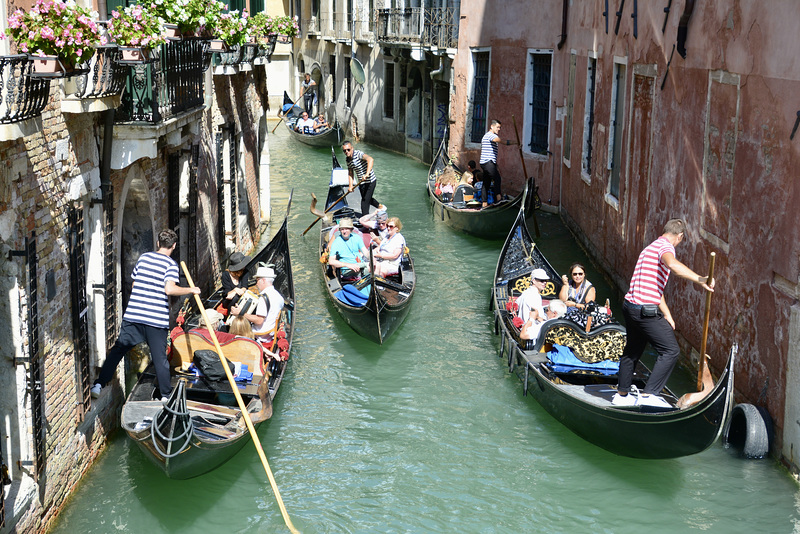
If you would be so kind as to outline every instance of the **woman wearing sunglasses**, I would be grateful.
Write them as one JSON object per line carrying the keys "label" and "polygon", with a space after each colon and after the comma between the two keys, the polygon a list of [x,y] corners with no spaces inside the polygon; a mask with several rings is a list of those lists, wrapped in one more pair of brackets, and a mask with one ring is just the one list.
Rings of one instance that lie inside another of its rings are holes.
{"label": "woman wearing sunglasses", "polygon": [[402,257],[406,243],[404,238],[400,232],[402,225],[400,221],[396,216],[388,219],[387,227],[388,229],[388,237],[382,241],[380,245],[373,254],[374,262],[374,272],[375,276],[385,277],[398,273]]}
{"label": "woman wearing sunglasses", "polygon": [[562,275],[562,279],[563,285],[559,294],[559,299],[565,302],[568,307],[576,307],[583,310],[588,302],[594,302],[596,297],[596,291],[592,284],[586,279],[585,272],[585,268],[580,263],[574,263],[569,270],[569,279],[566,275]]}

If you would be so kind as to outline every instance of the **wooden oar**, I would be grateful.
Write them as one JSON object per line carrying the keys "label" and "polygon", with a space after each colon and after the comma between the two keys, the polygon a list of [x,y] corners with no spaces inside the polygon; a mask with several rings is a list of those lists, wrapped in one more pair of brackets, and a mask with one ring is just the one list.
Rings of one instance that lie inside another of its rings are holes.
{"label": "wooden oar", "polygon": [[[207,316],[202,302],[199,295],[195,294],[195,299],[201,314],[215,347],[232,390],[240,409],[245,422],[269,480],[286,525],[292,533],[300,533],[293,525],[280,495],[279,490],[275,481],[249,414],[233,377],[228,366],[222,350],[214,331],[209,325],[211,324]],[[180,264],[185,274],[189,287],[195,287],[185,264],[182,260]],[[267,381],[267,376],[262,379]]]}
{"label": "wooden oar", "polygon": [[[317,215],[317,218],[305,229],[301,235],[303,236],[326,214],[349,194],[353,191],[348,190],[345,194],[341,196],[328,207],[321,215]],[[363,180],[361,180],[353,186],[353,190],[360,185]],[[315,206],[316,198],[312,193],[313,200],[312,202],[314,203],[312,207]],[[313,209],[311,213],[314,213]]]}
{"label": "wooden oar", "polygon": [[[274,133],[277,128],[282,122],[283,121],[285,116],[286,116],[286,113],[281,114],[283,115],[278,114],[279,121],[270,133]],[[292,107],[290,109],[289,107],[290,111],[297,103],[302,97],[306,89],[304,89],[301,93],[297,100],[292,103]]]}
{"label": "wooden oar", "polygon": [[[706,352],[709,325],[712,291],[707,291],[706,297],[704,318],[703,325],[700,351],[700,355],[698,367],[697,390],[701,392],[703,385],[703,368],[707,365],[705,356]],[[716,253],[711,251],[708,278],[707,283],[711,283],[713,279]]]}
{"label": "wooden oar", "polygon": [[[527,183],[529,179],[525,163],[519,134],[517,126],[514,115],[512,115],[512,121],[514,125],[515,133],[523,170],[524,175]],[[537,217],[536,219],[535,209],[530,211],[532,216],[533,216],[535,233],[537,240],[540,236],[540,232]],[[535,189],[533,193],[529,192],[531,194],[535,194]],[[523,199],[523,203],[527,200]]]}

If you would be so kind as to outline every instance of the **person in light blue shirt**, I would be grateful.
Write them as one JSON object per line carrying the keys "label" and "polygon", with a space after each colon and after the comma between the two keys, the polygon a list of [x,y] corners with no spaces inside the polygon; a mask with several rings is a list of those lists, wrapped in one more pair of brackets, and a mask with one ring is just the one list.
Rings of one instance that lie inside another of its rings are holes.
{"label": "person in light blue shirt", "polygon": [[329,252],[328,262],[331,267],[341,269],[341,274],[343,278],[354,279],[359,277],[361,268],[366,265],[369,257],[369,252],[364,244],[362,237],[353,235],[354,224],[350,218],[343,218],[339,223],[339,228],[340,234],[336,237],[331,245]]}
{"label": "person in light blue shirt", "polygon": [[128,351],[140,343],[147,342],[155,369],[160,394],[159,398],[164,401],[168,398],[171,390],[169,362],[166,354],[169,323],[169,297],[201,293],[198,287],[179,287],[179,273],[177,263],[170,257],[177,244],[177,233],[168,229],[160,232],[158,236],[158,251],[143,254],[137,262],[132,274],[133,281],[132,292],[124,314],[118,338],[106,357],[97,379],[91,389],[92,398],[99,397],[102,387],[111,381],[119,363]]}

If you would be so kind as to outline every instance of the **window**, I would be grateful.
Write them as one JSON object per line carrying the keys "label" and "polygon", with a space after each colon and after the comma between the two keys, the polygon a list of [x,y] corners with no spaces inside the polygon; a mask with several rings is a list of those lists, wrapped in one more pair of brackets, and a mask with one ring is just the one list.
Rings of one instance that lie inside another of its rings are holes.
{"label": "window", "polygon": [[592,154],[592,138],[594,119],[596,68],[596,58],[589,57],[587,64],[587,79],[584,115],[583,155],[582,160],[582,172],[589,176],[591,172]]}
{"label": "window", "polygon": [[345,71],[344,78],[346,98],[346,106],[351,108],[352,88],[352,76],[351,72],[350,61],[345,61],[344,64]]}
{"label": "window", "polygon": [[526,99],[530,109],[530,136],[529,149],[535,153],[544,154],[548,153],[549,129],[551,80],[552,52],[534,53],[530,54],[529,92]]}
{"label": "window", "polygon": [[486,133],[487,127],[487,115],[489,80],[489,51],[473,51],[473,79],[471,105],[472,106],[470,136],[470,141],[474,143],[480,143],[482,136]]}
{"label": "window", "polygon": [[577,55],[573,52],[570,57],[570,61],[568,94],[567,109],[564,127],[564,142],[563,159],[569,163],[571,156],[572,122],[573,116],[574,102],[575,82],[577,59]]}
{"label": "window", "polygon": [[624,126],[624,110],[626,79],[626,64],[614,62],[614,76],[612,82],[611,111],[610,113],[611,119],[609,136],[608,167],[610,171],[608,194],[618,200],[619,197],[622,138]]}
{"label": "window", "polygon": [[336,55],[330,55],[329,60],[329,72],[330,70],[332,88],[331,91],[332,99],[335,100],[337,95],[336,90],[337,92],[336,85]]}
{"label": "window", "polygon": [[384,118],[394,118],[394,97],[395,91],[394,82],[395,78],[394,69],[394,63],[390,62],[385,62],[384,91]]}

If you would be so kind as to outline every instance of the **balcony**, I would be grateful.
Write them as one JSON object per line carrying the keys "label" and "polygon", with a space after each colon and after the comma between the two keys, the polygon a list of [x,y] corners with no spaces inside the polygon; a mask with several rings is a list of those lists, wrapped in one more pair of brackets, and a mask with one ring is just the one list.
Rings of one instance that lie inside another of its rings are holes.
{"label": "balcony", "polygon": [[124,87],[129,70],[128,66],[119,64],[120,54],[119,49],[115,46],[106,46],[97,48],[89,64],[89,70],[87,74],[60,79],[62,91],[61,108],[63,113],[82,113],[102,111],[119,107],[121,100],[121,92]]}
{"label": "balcony", "polygon": [[33,66],[33,62],[28,59],[27,55],[12,55],[10,56],[0,56],[0,141],[19,139],[37,129],[36,125],[28,124],[28,120],[40,116],[48,102],[50,85],[50,80],[30,77]]}
{"label": "balcony", "polygon": [[434,49],[457,49],[458,21],[458,11],[450,6],[446,8],[427,8],[383,9],[377,10],[377,41],[383,44],[413,44]]}
{"label": "balcony", "polygon": [[156,158],[158,141],[162,138],[167,146],[179,146],[184,135],[196,135],[199,130],[199,116],[204,109],[203,73],[205,65],[204,42],[199,39],[184,39],[180,41],[172,41],[159,47],[153,59],[146,63],[131,65],[125,84],[121,105],[117,111],[115,130],[115,147],[111,164],[113,169],[122,169],[141,158]]}

